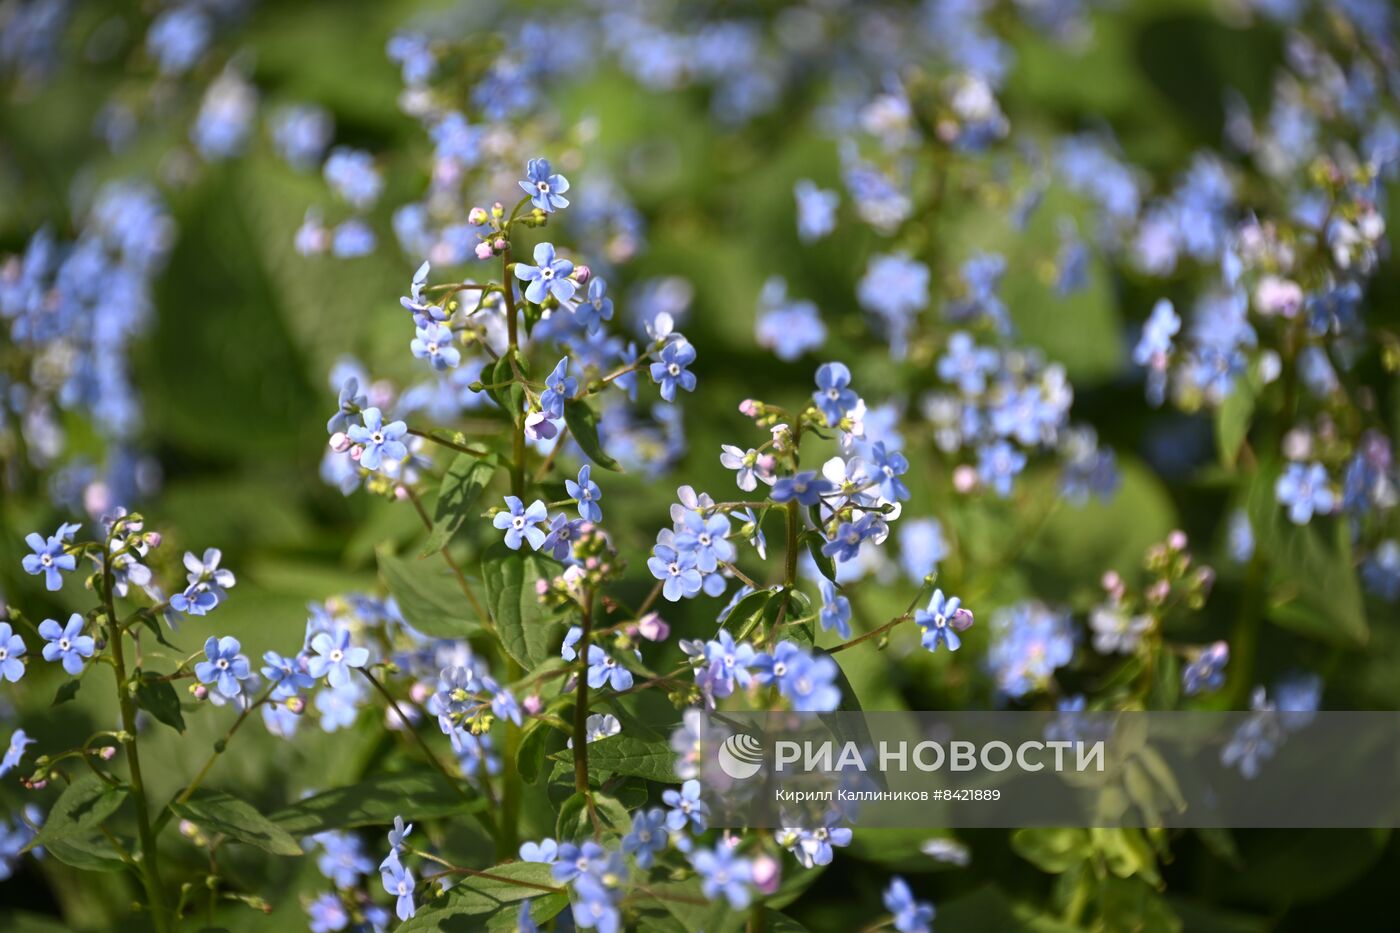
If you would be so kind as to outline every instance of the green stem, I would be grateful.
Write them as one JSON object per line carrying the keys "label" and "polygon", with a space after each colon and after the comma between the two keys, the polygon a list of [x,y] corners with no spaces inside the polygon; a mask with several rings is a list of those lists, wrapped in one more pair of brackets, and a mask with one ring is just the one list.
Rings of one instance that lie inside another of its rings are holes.
{"label": "green stem", "polygon": [[140,847],[140,872],[147,895],[153,923],[158,933],[170,930],[170,917],[159,872],[159,855],[150,817],[138,748],[135,705],[128,689],[123,637],[124,633],[118,624],[113,597],[113,577],[110,559],[103,559],[102,591],[114,664],[116,684],[131,786],[130,796],[135,809]]}

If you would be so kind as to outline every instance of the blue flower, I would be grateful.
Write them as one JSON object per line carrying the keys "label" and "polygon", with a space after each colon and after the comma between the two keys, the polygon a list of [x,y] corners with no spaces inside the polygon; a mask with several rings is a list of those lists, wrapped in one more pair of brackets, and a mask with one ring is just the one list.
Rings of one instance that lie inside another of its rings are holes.
{"label": "blue flower", "polygon": [[980,395],[986,390],[987,376],[997,370],[999,363],[999,355],[995,349],[978,347],[972,337],[965,332],[959,331],[951,335],[948,342],[948,352],[938,360],[937,375],[946,382],[956,383],[964,394],[973,396]]}
{"label": "blue flower", "polygon": [[639,867],[650,868],[656,854],[664,850],[669,840],[665,831],[666,813],[660,808],[653,808],[645,811],[639,810],[634,813],[631,830],[621,843],[621,848],[624,853],[633,854]]}
{"label": "blue flower", "polygon": [[570,277],[574,267],[571,261],[556,258],[555,247],[546,241],[536,245],[533,254],[536,266],[516,262],[514,272],[517,279],[531,283],[526,288],[525,295],[528,300],[537,304],[542,304],[550,293],[561,303],[569,301],[574,295],[576,284]]}
{"label": "blue flower", "polygon": [[386,892],[396,897],[396,914],[401,921],[405,921],[414,916],[416,907],[413,900],[414,878],[410,871],[400,863],[397,852],[391,852],[390,855],[380,867],[382,884]]}
{"label": "blue flower", "polygon": [[249,661],[240,653],[241,643],[234,637],[228,636],[217,638],[211,636],[206,641],[204,648],[207,660],[197,663],[195,667],[195,675],[202,684],[215,684],[219,693],[228,698],[237,697],[241,692],[240,680],[245,679],[250,675]]}
{"label": "blue flower", "polygon": [[629,689],[633,683],[632,673],[621,665],[610,655],[597,645],[590,645],[588,649],[588,659],[587,682],[590,688],[599,689],[606,683],[610,684],[615,691],[623,691]]}
{"label": "blue flower", "polygon": [[703,573],[714,573],[720,562],[731,562],[735,556],[734,546],[726,539],[731,528],[729,519],[718,511],[707,518],[697,511],[689,510],[684,513],[682,520],[682,529],[675,534],[675,547],[678,552],[694,554],[697,569]]}
{"label": "blue flower", "polygon": [[375,166],[373,157],[367,152],[346,147],[337,147],[328,157],[322,170],[327,182],[341,198],[353,206],[362,210],[374,204],[383,188],[383,179]]}
{"label": "blue flower", "polygon": [[867,514],[852,522],[840,522],[833,538],[822,545],[821,552],[824,556],[830,557],[839,562],[845,562],[854,559],[858,554],[862,543],[878,531],[876,515]]}
{"label": "blue flower", "polygon": [[823,578],[819,585],[823,600],[823,604],[819,614],[819,621],[823,630],[830,630],[834,628],[843,639],[851,638],[851,607],[848,599],[837,591],[835,584]]}
{"label": "blue flower", "polygon": [[538,550],[543,546],[547,533],[538,526],[547,519],[547,508],[541,500],[534,500],[527,509],[518,497],[506,495],[505,500],[508,511],[498,512],[493,519],[494,528],[505,530],[505,542],[510,549],[519,551],[523,536],[534,550]]}
{"label": "blue flower", "polygon": [[350,916],[340,897],[333,893],[327,892],[322,894],[308,905],[309,928],[312,933],[337,933],[346,929],[350,922]]}
{"label": "blue flower", "polygon": [[309,674],[317,680],[325,676],[332,688],[344,686],[350,679],[350,668],[363,668],[369,661],[369,652],[366,647],[350,645],[351,634],[348,628],[342,627],[333,634],[329,632],[319,632],[311,641],[311,647],[317,654],[308,659],[307,665]]}
{"label": "blue flower", "polygon": [[564,561],[572,555],[572,543],[579,538],[581,529],[584,524],[582,520],[570,521],[564,513],[554,516],[548,532],[540,548],[543,552],[551,554],[555,560]]}
{"label": "blue flower", "polygon": [[684,597],[693,596],[700,591],[703,584],[700,571],[696,567],[696,556],[692,553],[679,553],[675,548],[658,543],[654,548],[652,557],[647,560],[648,568],[656,579],[664,581],[663,594],[667,600],[674,602]]}
{"label": "blue flower", "polygon": [[797,210],[797,223],[799,238],[804,243],[820,239],[832,231],[836,225],[836,212],[841,198],[837,191],[820,189],[810,179],[801,179],[795,183],[794,188]]}
{"label": "blue flower", "polygon": [[275,685],[271,694],[272,699],[288,699],[314,687],[315,679],[307,673],[304,661],[299,657],[285,657],[274,651],[266,651],[263,657],[265,664],[261,669],[262,676]]}
{"label": "blue flower", "polygon": [[704,656],[709,665],[706,674],[707,685],[714,696],[722,697],[730,695],[736,685],[746,688],[751,684],[753,677],[751,667],[755,664],[756,654],[754,647],[748,643],[736,643],[732,635],[726,630],[720,630],[715,639],[706,643]]}
{"label": "blue flower", "polygon": [[28,745],[35,744],[36,740],[29,738],[23,729],[17,729],[12,735],[7,749],[0,761],[0,777],[2,777],[18,766]]}
{"label": "blue flower", "polygon": [[567,883],[592,870],[598,865],[606,863],[606,853],[602,846],[590,840],[579,845],[565,842],[558,845],[557,856],[553,863],[551,873],[554,881]]}
{"label": "blue flower", "polygon": [[574,315],[579,325],[585,328],[590,333],[596,331],[600,325],[600,321],[611,321],[614,313],[614,305],[612,299],[606,296],[607,286],[605,280],[599,277],[594,277],[589,282],[586,300],[581,301],[575,308]]}
{"label": "blue flower", "polygon": [[732,847],[722,842],[713,849],[699,849],[691,857],[692,864],[702,879],[702,892],[706,898],[725,897],[733,909],[740,910],[747,907],[751,898],[750,886],[753,882],[753,869],[752,862],[737,855]]}
{"label": "blue flower", "polygon": [[362,410],[363,425],[351,425],[347,433],[351,441],[363,447],[358,463],[370,470],[378,470],[384,461],[399,462],[408,455],[407,446],[399,439],[407,433],[407,426],[402,420],[385,424],[380,409],[375,406]]}
{"label": "blue flower", "polygon": [[441,324],[431,323],[424,327],[416,327],[416,338],[411,341],[410,347],[414,356],[419,359],[426,359],[435,370],[441,371],[458,366],[461,360],[461,353],[454,345],[452,330]]}
{"label": "blue flower", "polygon": [[1180,330],[1181,322],[1169,300],[1161,299],[1156,303],[1148,320],[1144,325],[1141,336],[1132,353],[1133,361],[1140,366],[1162,368],[1173,349],[1173,338]]}
{"label": "blue flower", "polygon": [[368,403],[367,397],[359,391],[359,380],[352,376],[345,379],[339,391],[338,411],[329,419],[327,426],[328,434],[344,433],[350,429],[350,417],[358,414]]}
{"label": "blue flower", "polygon": [[935,573],[940,562],[949,555],[948,545],[944,537],[941,523],[936,519],[912,519],[901,522],[899,528],[900,565],[911,582],[920,583],[929,575]]}
{"label": "blue flower", "polygon": [[46,619],[38,626],[38,633],[48,642],[41,651],[46,661],[61,660],[65,671],[72,676],[82,673],[86,658],[92,657],[95,645],[93,637],[82,634],[86,620],[81,614],[73,613],[65,626],[52,619]]}
{"label": "blue flower", "polygon": [[818,389],[812,395],[814,402],[824,416],[829,427],[835,427],[844,416],[854,409],[859,402],[858,394],[848,388],[851,378],[851,372],[842,362],[823,363],[817,370],[815,379]]}
{"label": "blue flower", "polygon": [[1014,477],[1024,469],[1027,461],[1025,454],[1013,447],[1003,439],[979,448],[977,472],[980,480],[991,488],[1000,496],[1004,498],[1010,495]]}
{"label": "blue flower", "polygon": [[884,892],[883,901],[886,908],[892,914],[895,928],[900,933],[930,933],[935,911],[930,904],[914,901],[912,892],[905,881],[899,877],[894,877],[888,889]]}
{"label": "blue flower", "polygon": [[540,397],[541,409],[552,419],[563,418],[565,402],[572,398],[577,391],[578,381],[568,375],[569,362],[568,357],[561,359],[545,381],[545,388]]}
{"label": "blue flower", "polygon": [[795,498],[802,506],[811,506],[819,503],[823,495],[836,491],[834,484],[823,478],[818,478],[815,471],[803,471],[792,476],[779,478],[774,484],[771,497],[775,502],[784,503]]}
{"label": "blue flower", "polygon": [[1218,641],[1206,647],[1182,671],[1183,691],[1188,695],[1194,695],[1205,690],[1215,690],[1224,685],[1224,668],[1229,658],[1229,645],[1223,641]]}
{"label": "blue flower", "polygon": [[172,596],[169,601],[171,608],[177,612],[198,616],[202,616],[218,606],[219,600],[218,596],[206,583],[196,582],[188,585],[185,590]]}
{"label": "blue flower", "polygon": [[22,563],[23,569],[31,575],[45,574],[46,590],[57,591],[62,587],[61,571],[73,571],[76,567],[76,555],[64,553],[64,539],[57,535],[46,538],[37,533],[30,533],[24,540],[34,553],[23,556]]}
{"label": "blue flower", "polygon": [[1315,462],[1311,464],[1291,463],[1276,482],[1275,492],[1278,502],[1287,507],[1290,520],[1299,525],[1308,524],[1314,513],[1327,514],[1333,511],[1337,503],[1337,497],[1328,483],[1328,475],[1322,464]]}
{"label": "blue flower", "polygon": [[952,624],[953,619],[960,606],[960,599],[955,596],[945,598],[942,589],[936,589],[933,594],[926,609],[917,610],[915,614],[916,624],[923,630],[922,645],[930,651],[936,651],[940,643],[946,644],[950,651],[956,651],[960,646],[960,639]]}
{"label": "blue flower", "polygon": [[577,501],[580,518],[596,523],[602,520],[602,511],[597,503],[601,498],[601,491],[598,485],[591,480],[591,464],[585,464],[580,468],[577,481],[566,479],[565,484],[567,495]]}
{"label": "blue flower", "polygon": [[701,789],[698,781],[692,779],[684,782],[680,790],[668,789],[663,792],[663,801],[670,809],[666,815],[666,827],[672,832],[680,832],[688,826],[693,826],[696,833],[706,831],[709,812],[707,804],[700,799]]}
{"label": "blue flower", "polygon": [[577,651],[575,647],[582,637],[582,628],[579,626],[571,626],[564,639],[561,646],[561,655],[564,660],[569,661],[574,661],[577,657]]}
{"label": "blue flower", "polygon": [[25,675],[25,664],[20,659],[26,654],[27,649],[21,637],[12,631],[11,625],[7,622],[0,622],[0,673],[8,682],[15,683]]}
{"label": "blue flower", "polygon": [[355,887],[360,877],[367,875],[374,869],[374,862],[363,852],[363,844],[359,836],[349,833],[327,831],[316,834],[312,837],[323,849],[317,860],[318,869],[340,889],[347,890]]}
{"label": "blue flower", "polygon": [[527,841],[519,847],[519,858],[526,862],[551,864],[555,861],[559,853],[559,845],[554,839],[546,837],[537,842]]}
{"label": "blue flower", "polygon": [[660,385],[660,397],[669,402],[674,400],[678,386],[688,392],[694,391],[697,377],[686,368],[696,359],[696,351],[687,340],[680,338],[667,343],[660,352],[658,360],[650,365],[650,375],[654,382]]}
{"label": "blue flower", "polygon": [[849,846],[854,834],[851,829],[839,825],[840,815],[833,812],[826,817],[825,824],[813,830],[801,829],[783,831],[790,834],[785,843],[793,854],[805,868],[830,864],[834,857],[834,847]]}
{"label": "blue flower", "polygon": [[781,694],[790,700],[795,710],[806,712],[827,712],[835,710],[840,705],[841,695],[834,682],[838,672],[835,662],[829,656],[814,657],[803,650],[796,642],[785,640],[778,644],[772,653],[761,653],[755,657],[753,664],[757,680],[764,684],[775,683]]}
{"label": "blue flower", "polygon": [[547,213],[570,206],[570,201],[562,195],[569,190],[570,184],[565,176],[552,173],[550,163],[547,159],[535,158],[527,162],[526,179],[518,182],[519,186],[530,198],[532,204],[537,208]]}

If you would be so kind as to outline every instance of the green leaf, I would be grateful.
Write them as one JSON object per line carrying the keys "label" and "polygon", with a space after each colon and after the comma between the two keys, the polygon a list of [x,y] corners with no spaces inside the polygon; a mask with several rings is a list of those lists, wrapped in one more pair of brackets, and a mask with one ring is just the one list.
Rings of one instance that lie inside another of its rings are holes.
{"label": "green leaf", "polygon": [[390,593],[394,596],[405,619],[415,630],[428,637],[461,639],[480,630],[479,622],[470,617],[471,610],[460,587],[440,568],[439,563],[420,560],[404,560],[379,550],[377,557],[380,572]]}
{"label": "green leaf", "polygon": [[[674,784],[680,782],[674,771],[675,754],[666,739],[646,740],[625,734],[618,734],[587,744],[589,770],[640,777],[662,783]],[[572,750],[564,750],[552,756],[558,760],[572,760]]]}
{"label": "green leaf", "polygon": [[81,683],[78,679],[72,679],[64,682],[56,692],[51,705],[57,706],[70,701],[74,699],[79,691]]}
{"label": "green leaf", "polygon": [[1224,399],[1215,414],[1216,437],[1220,461],[1224,466],[1233,468],[1248,433],[1256,402],[1255,392],[1246,377],[1236,381],[1234,388]]}
{"label": "green leaf", "polygon": [[1011,846],[1016,853],[1047,873],[1060,874],[1079,865],[1092,854],[1088,832],[1081,829],[1057,828],[1018,829],[1011,835]]}
{"label": "green leaf", "polygon": [[176,815],[192,821],[208,831],[219,833],[237,841],[255,846],[276,855],[293,856],[303,854],[300,845],[284,828],[266,817],[250,804],[223,792],[207,790],[201,790],[184,803],[171,803],[171,809]]}
{"label": "green leaf", "polygon": [[603,451],[598,436],[596,418],[590,406],[585,401],[572,399],[565,402],[565,421],[579,446],[588,457],[599,466],[605,469],[621,472],[620,465]]}
{"label": "green leaf", "polygon": [[449,467],[441,482],[433,517],[433,527],[419,557],[430,556],[445,547],[470,513],[486,486],[490,483],[496,468],[493,462],[464,453],[457,455]]}
{"label": "green leaf", "polygon": [[390,824],[397,815],[409,821],[457,814],[484,805],[479,802],[468,804],[443,776],[431,771],[412,774],[379,774],[349,786],[329,790],[304,799],[272,815],[271,820],[290,834],[297,835],[312,834],[326,830]]}
{"label": "green leaf", "polygon": [[116,855],[104,837],[95,837],[73,836],[68,838],[48,842],[45,847],[47,853],[65,864],[84,871],[109,872],[119,872],[125,868],[125,864]]}
{"label": "green leaf", "polygon": [[836,571],[833,559],[822,553],[822,546],[827,542],[820,532],[810,531],[802,535],[809,553],[818,569],[827,580],[835,582],[836,578]]}
{"label": "green leaf", "polygon": [[127,797],[127,787],[110,785],[95,774],[84,774],[64,789],[47,816],[44,824],[34,838],[25,846],[24,851],[40,846],[47,846],[55,841],[92,834],[120,807]]}
{"label": "green leaf", "polygon": [[514,381],[514,369],[511,363],[512,359],[516,360],[522,374],[527,378],[529,374],[526,360],[515,350],[508,350],[497,362],[493,368],[491,378],[491,384],[505,387],[488,389],[488,394],[514,419],[521,419],[524,403],[524,392],[519,383]]}
{"label": "green leaf", "polygon": [[159,721],[183,734],[185,727],[178,693],[169,681],[160,680],[151,675],[145,675],[140,679],[135,696],[137,705],[151,714]]}
{"label": "green leaf", "polygon": [[556,824],[556,837],[562,840],[572,840],[593,835],[595,828],[592,815],[596,814],[603,831],[623,835],[629,831],[631,819],[624,805],[614,797],[600,792],[592,792],[593,813],[588,809],[588,798],[582,793],[576,792],[562,804]]}
{"label": "green leaf", "polygon": [[488,550],[482,561],[482,577],[486,590],[487,605],[506,652],[528,672],[555,655],[557,623],[547,618],[536,592],[536,582],[551,577],[550,565],[536,553],[514,551],[499,542]]}
{"label": "green leaf", "polygon": [[681,882],[655,882],[647,885],[646,893],[636,896],[636,904],[643,912],[643,922],[639,925],[639,929],[664,931],[705,931],[709,933],[736,933],[743,928],[746,917],[745,912],[731,911],[726,900],[705,897],[697,878]]}
{"label": "green leaf", "polygon": [[397,928],[398,933],[425,933],[429,931],[459,931],[477,933],[483,929],[496,930],[499,924],[515,921],[521,900],[531,900],[531,917],[538,924],[553,918],[568,905],[567,895],[552,879],[552,866],[540,863],[512,862],[486,869],[494,877],[466,876],[448,892],[443,907],[419,910],[415,916]]}
{"label": "green leaf", "polygon": [[1271,621],[1305,635],[1345,647],[1364,645],[1370,636],[1364,601],[1353,563],[1351,541],[1346,520],[1316,515],[1310,523],[1300,526],[1293,524],[1273,494],[1280,466],[1273,462],[1256,473],[1250,486],[1247,510],[1257,545],[1267,561],[1269,599],[1264,613]]}
{"label": "green leaf", "polygon": [[750,622],[763,612],[774,595],[780,590],[776,587],[758,589],[741,599],[725,618],[724,623],[725,627],[736,633],[744,631]]}

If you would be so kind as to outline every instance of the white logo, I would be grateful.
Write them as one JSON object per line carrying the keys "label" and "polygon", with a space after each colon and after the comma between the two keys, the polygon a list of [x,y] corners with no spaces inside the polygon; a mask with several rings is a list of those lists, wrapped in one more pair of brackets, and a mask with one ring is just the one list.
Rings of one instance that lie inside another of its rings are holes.
{"label": "white logo", "polygon": [[717,754],[717,760],[722,771],[730,777],[739,780],[750,778],[757,774],[763,765],[763,747],[759,741],[747,733],[738,733],[728,737],[721,745]]}

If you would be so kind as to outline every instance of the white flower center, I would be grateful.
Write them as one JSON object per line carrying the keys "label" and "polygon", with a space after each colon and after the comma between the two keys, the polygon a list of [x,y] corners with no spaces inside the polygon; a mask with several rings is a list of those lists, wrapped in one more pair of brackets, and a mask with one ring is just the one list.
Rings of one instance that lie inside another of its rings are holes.
{"label": "white flower center", "polygon": [[338,663],[343,659],[344,653],[338,648],[331,651],[329,657],[333,663]]}
{"label": "white flower center", "polygon": [[59,646],[62,650],[66,651],[70,649],[71,645],[69,639],[65,638],[61,638],[59,642]]}
{"label": "white flower center", "polygon": [[540,181],[536,183],[537,190],[542,194],[549,194],[551,189],[548,181]]}
{"label": "white flower center", "polygon": [[376,445],[382,444],[384,440],[384,436],[382,432],[376,430],[371,436],[371,442]]}
{"label": "white flower center", "polygon": [[674,377],[679,375],[681,371],[681,367],[676,363],[670,363],[667,367],[667,372]]}

